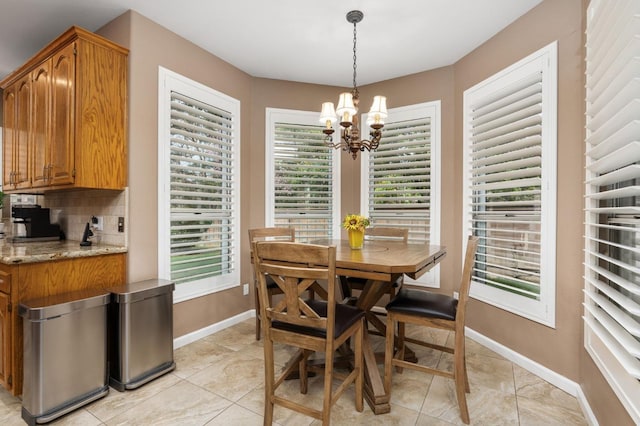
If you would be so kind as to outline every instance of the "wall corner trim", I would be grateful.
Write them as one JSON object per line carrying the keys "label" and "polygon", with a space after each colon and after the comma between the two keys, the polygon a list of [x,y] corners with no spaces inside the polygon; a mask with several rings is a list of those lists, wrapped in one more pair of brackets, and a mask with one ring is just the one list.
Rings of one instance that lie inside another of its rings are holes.
{"label": "wall corner trim", "polygon": [[598,422],[579,384],[532,360],[515,351],[465,326],[465,333],[469,338],[493,351],[514,363],[564,391],[576,398],[589,425],[597,426]]}

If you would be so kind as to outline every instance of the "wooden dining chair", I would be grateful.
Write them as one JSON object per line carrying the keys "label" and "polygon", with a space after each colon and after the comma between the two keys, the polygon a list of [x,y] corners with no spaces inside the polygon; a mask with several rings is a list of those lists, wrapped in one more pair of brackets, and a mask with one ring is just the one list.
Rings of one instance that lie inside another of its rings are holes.
{"label": "wooden dining chair", "polygon": [[[265,398],[264,425],[272,425],[274,405],[279,405],[321,420],[323,425],[329,425],[331,407],[351,384],[355,384],[355,404],[358,411],[363,411],[363,349],[364,311],[356,307],[337,303],[335,299],[336,281],[335,262],[336,246],[323,246],[290,242],[267,242],[254,242],[253,248],[254,264],[257,276],[264,333],[265,381]],[[275,393],[278,388],[290,374],[299,369],[300,393],[307,394],[307,374],[311,369],[317,372],[324,371],[324,386],[322,410],[315,409]],[[335,351],[349,339],[353,341],[354,351],[353,368],[347,374],[334,371],[333,363]],[[276,378],[274,356],[274,342],[299,348]],[[327,300],[304,300],[300,297],[318,280],[327,282]],[[269,296],[267,282],[269,276],[285,295],[281,300],[273,303]],[[324,368],[307,366],[308,357],[315,352],[325,352]],[[337,388],[333,388],[333,378],[342,380]]]}
{"label": "wooden dining chair", "polygon": [[[275,227],[267,227],[265,228],[255,228],[248,231],[249,234],[250,246],[256,241],[277,240],[282,241],[295,241],[295,228]],[[256,317],[256,324],[255,328],[256,332],[256,340],[260,340],[261,334],[261,323],[257,280],[254,267],[254,289]],[[282,294],[282,293],[278,286],[269,278],[267,282],[267,289],[268,297],[271,298],[276,294]]]}
{"label": "wooden dining chair", "polygon": [[[466,393],[470,392],[465,359],[465,333],[464,335],[466,305],[468,300],[472,271],[475,260],[475,255],[478,244],[478,237],[470,236],[467,245],[458,299],[445,295],[424,290],[402,288],[394,299],[386,305],[387,315],[387,333],[385,347],[385,362],[384,385],[387,393],[391,394],[392,370],[395,365],[400,373],[403,368],[407,368],[454,379],[459,408],[462,421],[467,425],[470,421],[466,399]],[[453,371],[435,369],[404,360],[405,342],[413,343],[453,354],[454,360]],[[405,333],[405,323],[452,331],[454,335],[454,347],[443,346],[407,337]],[[396,323],[398,327],[398,336],[395,342],[397,349],[394,355],[394,332]]]}
{"label": "wooden dining chair", "polygon": [[[406,243],[408,240],[409,229],[405,228],[381,227],[373,227],[367,229],[365,233],[365,240],[386,240],[403,241]],[[341,289],[343,297],[349,303],[349,299],[353,300],[353,290],[357,290],[362,291],[366,283],[366,279],[354,277],[350,277],[340,276],[341,285]],[[394,285],[390,287],[389,294],[391,299],[395,294],[396,289],[402,285],[403,281],[403,274],[392,284]]]}

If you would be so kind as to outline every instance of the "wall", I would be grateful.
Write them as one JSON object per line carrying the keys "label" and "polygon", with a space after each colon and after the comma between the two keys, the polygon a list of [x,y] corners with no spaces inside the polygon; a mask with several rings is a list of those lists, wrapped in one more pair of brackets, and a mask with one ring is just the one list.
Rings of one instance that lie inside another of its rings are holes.
{"label": "wall", "polygon": [[[250,120],[251,102],[251,78],[243,72],[133,11],[128,11],[99,30],[98,33],[130,49],[129,64],[129,199],[130,203],[128,269],[128,280],[133,281],[156,277],[158,264],[157,253],[157,161],[158,67],[162,66],[240,100],[241,108],[242,194],[249,194],[248,180],[243,177],[248,174],[249,156],[245,155],[250,144]],[[238,287],[174,305],[174,336],[178,337],[205,327],[251,309],[253,299],[242,295],[242,288]],[[241,200],[240,217],[245,236],[250,201],[247,196]],[[242,272],[242,282],[248,282],[248,273]]]}

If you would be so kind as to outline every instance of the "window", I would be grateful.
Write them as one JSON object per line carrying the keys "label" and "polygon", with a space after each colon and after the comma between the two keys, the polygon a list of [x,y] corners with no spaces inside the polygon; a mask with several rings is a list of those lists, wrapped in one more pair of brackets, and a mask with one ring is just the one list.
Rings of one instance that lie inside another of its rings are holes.
{"label": "window", "polygon": [[[439,235],[440,159],[440,101],[390,109],[383,131],[383,138],[377,151],[363,152],[361,173],[362,191],[361,212],[367,212],[373,226],[394,226],[408,228],[410,241],[423,241],[438,245],[440,241]],[[438,266],[417,281],[406,278],[406,282],[418,285],[435,286],[438,282]]]}
{"label": "window", "polygon": [[481,238],[472,277],[471,296],[549,326],[555,326],[555,266],[556,164],[557,48],[555,42],[464,92],[464,210],[463,237],[473,234]]}
{"label": "window", "polygon": [[318,123],[318,113],[268,108],[266,112],[267,133],[266,162],[266,226],[292,227],[296,228],[296,240],[304,242],[320,238],[339,238],[340,213],[339,196],[339,173],[334,171],[339,170],[339,151],[328,148],[324,143],[323,126]]}
{"label": "window", "polygon": [[586,51],[586,118],[587,126],[586,143],[585,270],[585,347],[635,422],[640,424],[640,138],[640,70],[640,0],[622,0],[613,4],[599,0],[591,0],[587,12]]}
{"label": "window", "polygon": [[163,68],[159,69],[159,159],[158,232],[159,236],[158,261],[159,276],[176,282],[175,298],[177,302],[239,285],[239,199],[240,105],[239,101]]}

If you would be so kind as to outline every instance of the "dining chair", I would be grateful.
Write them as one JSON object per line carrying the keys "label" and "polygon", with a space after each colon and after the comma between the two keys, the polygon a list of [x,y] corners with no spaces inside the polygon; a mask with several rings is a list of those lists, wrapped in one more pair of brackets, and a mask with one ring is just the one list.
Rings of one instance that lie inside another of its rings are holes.
{"label": "dining chair", "polygon": [[[267,227],[265,228],[259,228],[249,229],[248,234],[249,232],[250,248],[255,241],[277,240],[284,241],[295,241],[295,228],[275,227]],[[256,322],[256,340],[260,340],[261,334],[261,322],[257,281],[254,267],[254,292],[255,300]],[[267,282],[268,297],[271,298],[276,294],[282,294],[278,286],[269,278]]]}
{"label": "dining chair", "polygon": [[[470,421],[466,399],[466,393],[470,392],[465,359],[465,333],[464,335],[466,305],[468,300],[472,271],[479,239],[474,236],[470,236],[467,243],[462,275],[459,291],[459,298],[423,290],[402,288],[395,297],[386,305],[387,315],[387,332],[385,346],[384,386],[387,393],[391,394],[392,374],[393,366],[397,367],[399,373],[405,368],[454,379],[457,398],[462,421],[467,425]],[[406,342],[420,345],[453,354],[454,360],[453,371],[437,369],[405,361],[404,356]],[[454,335],[454,347],[443,346],[407,337],[405,333],[405,323],[452,331]],[[398,335],[394,343],[394,333],[396,323],[398,327]],[[394,344],[397,349],[393,354]]]}
{"label": "dining chair", "polygon": [[[365,233],[365,240],[385,240],[402,241],[407,242],[409,230],[406,228],[380,227],[373,227],[367,229]],[[348,302],[354,299],[352,291],[357,290],[362,291],[366,283],[366,279],[353,277],[340,276],[342,296]],[[395,294],[395,290],[401,286],[403,282],[403,274],[395,280],[389,291],[390,300]]]}
{"label": "dining chair", "polygon": [[[254,264],[257,274],[264,334],[265,382],[265,396],[264,425],[272,425],[274,405],[279,405],[312,417],[321,420],[323,425],[329,425],[331,407],[351,384],[355,384],[355,403],[357,411],[363,411],[363,349],[364,311],[356,307],[337,303],[335,298],[336,276],[335,268],[336,246],[324,246],[291,242],[258,242],[253,245]],[[300,392],[306,395],[308,384],[307,375],[309,371],[324,372],[323,404],[321,410],[286,398],[281,392],[277,395],[276,390],[292,372],[297,369],[300,377]],[[353,368],[348,372],[334,371],[335,352],[350,339],[353,343]],[[299,348],[276,377],[274,361],[274,343],[283,344]],[[327,284],[327,300],[313,299],[304,300],[300,297],[315,283],[319,280]],[[267,277],[271,278],[285,295],[280,301],[273,302],[268,294]],[[324,352],[324,367],[307,365],[308,357],[315,352]],[[340,385],[333,389],[333,378],[341,380]]]}

